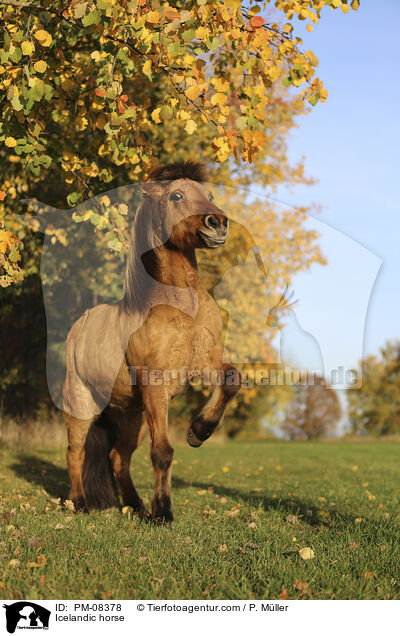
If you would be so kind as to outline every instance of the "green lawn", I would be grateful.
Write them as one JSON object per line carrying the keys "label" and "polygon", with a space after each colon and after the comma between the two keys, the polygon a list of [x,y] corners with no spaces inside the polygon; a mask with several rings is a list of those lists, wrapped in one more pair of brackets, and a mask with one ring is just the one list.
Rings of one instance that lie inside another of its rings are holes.
{"label": "green lawn", "polygon": [[[316,599],[400,599],[400,512],[399,507],[400,445],[385,443],[294,443],[272,442],[247,443],[231,442],[223,444],[209,443],[200,449],[177,445],[173,469],[173,497],[175,520],[172,528],[152,526],[116,509],[88,515],[72,513],[57,502],[57,497],[66,498],[68,481],[64,451],[29,451],[18,453],[2,449],[0,465],[0,597],[5,598],[54,599],[58,598],[241,599],[311,598]],[[151,499],[152,477],[147,443],[134,455],[135,483],[147,502]],[[304,548],[312,548],[314,558],[304,560],[299,553]]]}

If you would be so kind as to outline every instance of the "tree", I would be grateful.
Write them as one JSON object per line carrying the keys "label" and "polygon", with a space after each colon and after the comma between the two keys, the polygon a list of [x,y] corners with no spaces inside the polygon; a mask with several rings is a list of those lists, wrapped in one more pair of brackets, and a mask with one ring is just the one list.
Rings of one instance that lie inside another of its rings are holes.
{"label": "tree", "polygon": [[[15,0],[0,1],[0,17],[4,25],[0,62],[1,95],[0,160],[5,169],[0,191],[3,212],[16,209],[15,200],[25,193],[49,198],[48,202],[72,205],[127,180],[137,181],[146,177],[155,160],[165,153],[195,153],[222,164],[230,158],[242,168],[241,181],[245,181],[243,163],[253,165],[246,178],[261,178],[274,183],[288,179],[303,179],[302,168],[289,169],[279,129],[292,126],[293,116],[303,111],[305,98],[313,105],[326,99],[328,93],[314,73],[319,59],[310,51],[302,51],[302,40],[294,35],[293,16],[309,21],[309,29],[318,22],[322,10],[341,7],[344,12],[348,12],[347,0],[276,0],[276,14],[263,18],[260,6],[251,2],[249,7],[237,0],[215,3],[204,0],[168,3],[161,0],[72,0],[66,4],[60,0],[34,0],[22,3]],[[24,240],[27,232],[7,220],[0,232],[1,263],[5,271],[0,281],[3,286],[20,280],[18,240]],[[106,213],[95,225],[102,225],[110,249],[123,250],[124,223]],[[298,96],[283,97],[283,87],[304,87]],[[232,169],[231,162],[224,170],[215,170],[226,177]],[[352,0],[353,10],[358,8],[358,0]],[[266,0],[264,8],[273,3]]]}
{"label": "tree", "polygon": [[347,394],[349,415],[353,431],[359,433],[367,433],[378,436],[393,434],[398,434],[400,430],[400,341],[389,342],[381,350],[381,356],[369,356],[362,360],[358,368],[359,377],[362,377],[362,386],[357,389],[348,389]]}
{"label": "tree", "polygon": [[[316,233],[305,229],[306,208],[277,214],[272,204],[250,202],[237,188],[257,183],[274,188],[279,184],[310,183],[302,163],[292,166],[287,158],[286,141],[298,115],[306,113],[309,105],[325,100],[328,94],[315,74],[318,59],[311,51],[303,51],[301,39],[294,34],[294,17],[309,21],[308,29],[318,22],[321,11],[340,7],[345,13],[349,6],[336,0],[278,0],[273,14],[261,14],[261,8],[253,3],[248,7],[238,0],[215,3],[205,0],[172,3],[147,0],[42,0],[21,3],[10,0],[0,3],[0,16],[4,25],[4,38],[0,50],[0,167],[0,269],[0,285],[20,293],[23,277],[39,282],[37,276],[43,237],[15,221],[11,214],[27,212],[20,199],[36,198],[59,208],[76,205],[106,190],[145,179],[155,163],[167,163],[171,159],[203,159],[210,171],[210,180],[232,188],[225,196],[230,215],[245,208],[250,222],[252,236],[243,248],[243,233],[235,236],[225,252],[211,265],[203,253],[200,264],[206,285],[212,290],[232,260],[232,253],[252,254],[255,241],[262,251],[268,248],[268,295],[277,299],[295,272],[309,268],[313,262],[323,263]],[[102,214],[74,215],[75,221],[92,226],[100,255],[108,251],[123,254],[129,242],[129,218],[121,208],[105,205]],[[237,308],[249,326],[245,332],[247,349],[261,346],[266,356],[277,328],[266,325],[261,339],[253,321],[269,311],[261,295],[253,297],[244,279],[237,290]],[[24,325],[8,324],[9,341],[18,340]],[[256,387],[237,397],[250,405],[257,392]],[[94,304],[102,291],[100,281],[91,291]],[[54,241],[62,244],[63,236],[56,228],[51,229]],[[63,275],[63,269],[55,269],[54,285]],[[9,360],[19,383],[19,368]],[[14,298],[13,291],[2,297],[10,303]],[[35,332],[40,343],[46,335]],[[12,400],[12,384],[6,384]],[[262,10],[273,4],[267,0]]]}
{"label": "tree", "polygon": [[294,395],[289,405],[287,413],[282,425],[283,432],[291,439],[301,439],[305,440],[318,439],[325,437],[332,433],[341,416],[341,409],[339,400],[337,394],[334,390],[325,387],[320,384],[304,386],[294,388]]}

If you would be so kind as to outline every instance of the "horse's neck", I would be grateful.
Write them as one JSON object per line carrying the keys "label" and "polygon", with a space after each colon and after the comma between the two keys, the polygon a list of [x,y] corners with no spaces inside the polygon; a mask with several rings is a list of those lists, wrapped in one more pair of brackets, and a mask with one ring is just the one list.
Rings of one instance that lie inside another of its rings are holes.
{"label": "horse's neck", "polygon": [[142,256],[143,262],[147,273],[155,279],[159,283],[166,286],[170,286],[178,288],[184,288],[191,287],[198,290],[201,286],[200,278],[197,267],[195,252],[193,249],[185,252],[176,251],[163,245],[153,250]]}

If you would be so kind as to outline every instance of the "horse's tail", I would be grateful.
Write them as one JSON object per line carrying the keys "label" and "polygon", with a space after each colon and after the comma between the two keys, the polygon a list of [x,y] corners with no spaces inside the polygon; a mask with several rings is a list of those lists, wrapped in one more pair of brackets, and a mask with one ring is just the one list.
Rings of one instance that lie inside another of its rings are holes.
{"label": "horse's tail", "polygon": [[85,443],[85,455],[82,479],[87,509],[104,509],[118,505],[118,501],[117,486],[110,457],[110,452],[115,444],[118,436],[118,426],[109,419],[105,413],[102,413],[99,418],[92,423],[88,432]]}

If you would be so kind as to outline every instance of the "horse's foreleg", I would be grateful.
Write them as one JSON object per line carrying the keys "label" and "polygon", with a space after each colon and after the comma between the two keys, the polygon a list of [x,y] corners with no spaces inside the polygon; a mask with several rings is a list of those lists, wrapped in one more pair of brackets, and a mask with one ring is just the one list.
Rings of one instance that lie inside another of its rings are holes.
{"label": "horse's foreleg", "polygon": [[118,418],[119,424],[119,433],[117,441],[110,454],[114,472],[121,494],[124,505],[130,506],[142,517],[147,517],[147,512],[142,500],[136,490],[133,483],[129,472],[131,456],[142,440],[144,432],[144,422],[143,414],[130,416],[128,414],[123,414]]}
{"label": "horse's foreleg", "polygon": [[173,521],[172,507],[170,493],[170,477],[171,467],[174,451],[168,439],[168,398],[166,387],[162,386],[147,386],[143,388],[143,400],[151,437],[151,458],[155,475],[155,487],[154,496],[152,502],[152,517],[155,522],[160,523],[167,523]]}
{"label": "horse's foreleg", "polygon": [[83,469],[85,458],[85,441],[90,427],[93,420],[80,420],[68,414],[67,419],[68,447],[67,459],[71,485],[69,495],[69,499],[73,502],[76,510],[86,510],[86,505],[83,484]]}
{"label": "horse's foreleg", "polygon": [[241,377],[236,368],[228,364],[221,364],[220,369],[220,382],[215,388],[210,398],[201,411],[193,420],[187,432],[187,441],[190,446],[194,447],[198,447],[211,436],[214,431],[222,421],[225,410],[227,406],[239,390],[241,383]]}

